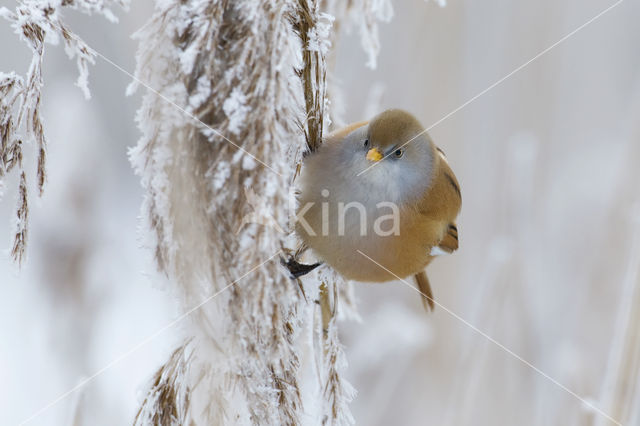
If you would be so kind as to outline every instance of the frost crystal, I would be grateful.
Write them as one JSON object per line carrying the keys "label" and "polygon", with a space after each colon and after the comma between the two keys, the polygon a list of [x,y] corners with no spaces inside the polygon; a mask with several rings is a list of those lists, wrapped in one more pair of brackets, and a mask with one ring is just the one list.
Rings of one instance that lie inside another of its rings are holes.
{"label": "frost crystal", "polygon": [[378,21],[385,22],[389,21],[393,16],[393,8],[390,0],[355,0],[348,2],[341,0],[327,0],[327,12],[338,17],[344,17],[348,28],[355,25],[360,33],[361,44],[368,58],[367,66],[373,69],[377,67],[377,57],[380,49],[380,45],[378,37]]}
{"label": "frost crystal", "polygon": [[223,110],[229,121],[228,128],[230,132],[236,135],[240,134],[240,132],[247,118],[247,115],[250,109],[246,104],[247,98],[238,87],[234,87],[227,99],[223,102]]}
{"label": "frost crystal", "polygon": [[324,55],[328,53],[331,46],[330,34],[333,23],[335,19],[332,15],[325,13],[319,13],[319,19],[316,23],[316,25],[309,30],[308,38],[309,39],[307,48],[311,51],[316,51]]}

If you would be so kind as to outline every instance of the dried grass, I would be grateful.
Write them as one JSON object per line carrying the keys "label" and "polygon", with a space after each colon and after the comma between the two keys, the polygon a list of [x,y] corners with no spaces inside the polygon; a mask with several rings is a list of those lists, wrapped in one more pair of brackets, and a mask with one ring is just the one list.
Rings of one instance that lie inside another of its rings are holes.
{"label": "dried grass", "polygon": [[[300,424],[303,413],[300,377],[301,356],[299,335],[308,313],[317,307],[276,261],[257,266],[291,244],[291,236],[278,234],[275,228],[248,224],[236,232],[249,207],[242,189],[250,188],[264,199],[280,229],[288,229],[288,195],[304,151],[318,148],[327,125],[326,55],[334,37],[331,33],[333,17],[321,12],[319,0],[235,1],[180,1],[158,2],[154,15],[137,36],[140,41],[136,78],[159,93],[147,93],[137,116],[143,137],[129,155],[146,191],[144,210],[158,267],[175,283],[175,292],[189,308],[255,268],[245,281],[236,284],[211,304],[195,312],[184,343],[155,374],[134,424],[218,424],[240,419],[255,424]],[[57,0],[22,0],[13,12],[3,7],[0,11],[34,54],[27,75],[0,74],[0,180],[16,170],[19,175],[16,227],[12,255],[19,264],[24,260],[28,230],[28,177],[23,160],[23,143],[35,144],[37,168],[33,180],[41,196],[46,180],[46,140],[40,116],[44,43],[62,41],[70,57],[75,58],[79,72],[78,85],[88,98],[88,66],[94,62],[95,53],[62,22],[61,11],[65,6],[87,13],[98,12],[113,20],[109,5],[127,6],[125,1]],[[326,279],[309,285],[322,286],[321,340],[322,372],[317,384],[326,397],[322,423],[343,424],[353,423],[347,405],[351,397],[350,386],[341,377],[345,359],[337,336],[338,294],[351,303],[346,285],[336,275],[325,275]],[[347,5],[325,4],[325,10],[366,17],[367,33],[372,33],[371,18],[378,3],[364,0]]]}
{"label": "dried grass", "polygon": [[[170,277],[186,306],[191,306],[280,251],[290,243],[290,237],[276,233],[275,229],[254,224],[238,227],[250,206],[242,195],[247,187],[260,196],[280,228],[287,229],[288,194],[304,151],[318,148],[326,125],[326,54],[330,45],[332,17],[322,13],[318,2],[305,0],[264,2],[248,1],[176,2],[160,3],[149,23],[136,35],[141,42],[136,77],[163,95],[148,93],[138,116],[143,136],[130,156],[147,194],[144,210],[153,237],[150,243],[160,269]],[[316,308],[277,262],[269,262],[220,296],[218,300],[194,313],[193,343],[196,359],[226,359],[218,365],[202,363],[198,393],[207,392],[213,405],[225,407],[226,419],[245,419],[254,424],[300,424],[303,410],[299,374],[301,360],[299,334],[308,311]],[[326,421],[335,424],[351,423],[347,384],[340,378],[342,351],[338,341],[334,305],[332,319],[324,317],[328,332],[320,348],[327,369],[318,384],[328,399]],[[337,295],[340,291],[335,277],[324,285]],[[205,415],[189,419],[197,423],[214,421]],[[184,111],[201,121],[189,119]]]}
{"label": "dried grass", "polygon": [[[250,211],[242,188],[249,187],[273,208],[272,216],[285,229],[287,198],[295,162],[299,160],[304,139],[295,123],[299,120],[300,90],[291,84],[298,63],[299,47],[291,25],[291,2],[279,1],[259,4],[252,1],[226,2],[194,2],[173,2],[158,9],[150,22],[138,35],[141,41],[137,76],[207,125],[186,118],[170,104],[152,94],[147,95],[140,113],[143,137],[131,156],[147,192],[146,211],[155,239],[155,251],[158,264],[177,285],[178,293],[189,307],[279,252],[282,238],[274,229],[251,224],[238,230],[241,218]],[[213,307],[205,306],[194,316],[195,350],[201,360],[212,349],[229,362],[225,365],[201,367],[214,370],[201,375],[207,383],[201,385],[200,392],[208,392],[212,399],[231,391],[230,400],[245,402],[225,409],[232,416],[245,416],[253,424],[298,424],[302,405],[298,380],[299,358],[294,342],[300,321],[298,317],[301,301],[299,290],[276,262],[269,262],[220,296]],[[207,423],[212,419],[196,415],[193,421]],[[256,158],[266,163],[270,170],[258,164]],[[228,405],[227,401],[217,400],[216,405]]]}
{"label": "dried grass", "polygon": [[61,40],[68,55],[72,60],[75,56],[79,74],[77,83],[88,99],[88,66],[94,62],[95,54],[87,45],[66,26],[61,17],[61,9],[65,7],[79,10],[85,13],[99,12],[111,20],[116,18],[107,6],[112,5],[128,6],[126,0],[106,0],[102,1],[78,0],[49,1],[21,0],[14,12],[4,7],[0,8],[0,16],[9,22],[17,35],[25,42],[32,52],[32,59],[28,70],[23,77],[14,73],[0,73],[0,185],[16,166],[20,176],[18,191],[19,202],[16,212],[17,222],[11,254],[14,260],[20,265],[24,260],[27,241],[28,219],[28,210],[27,173],[22,160],[23,152],[22,143],[33,144],[37,154],[35,180],[38,195],[42,195],[46,179],[46,154],[47,144],[40,114],[43,81],[42,76],[42,66],[46,41],[56,45]]}
{"label": "dried grass", "polygon": [[188,371],[192,360],[190,342],[186,342],[174,351],[167,362],[157,370],[153,377],[149,390],[136,415],[133,425],[142,425],[149,424],[166,426],[187,425],[187,414],[190,408],[190,389],[182,379],[188,376]]}

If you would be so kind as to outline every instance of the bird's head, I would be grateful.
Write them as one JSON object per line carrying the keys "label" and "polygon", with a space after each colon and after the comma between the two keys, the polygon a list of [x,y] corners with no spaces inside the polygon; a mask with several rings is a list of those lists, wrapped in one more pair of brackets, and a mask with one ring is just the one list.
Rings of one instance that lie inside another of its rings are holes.
{"label": "bird's head", "polygon": [[354,169],[356,175],[353,179],[366,179],[374,185],[379,187],[383,186],[391,191],[396,191],[399,200],[421,196],[429,186],[433,169],[435,150],[433,143],[421,124],[414,116],[407,112],[399,109],[389,109],[376,116],[367,124],[353,131],[345,138],[343,146],[345,157]]}

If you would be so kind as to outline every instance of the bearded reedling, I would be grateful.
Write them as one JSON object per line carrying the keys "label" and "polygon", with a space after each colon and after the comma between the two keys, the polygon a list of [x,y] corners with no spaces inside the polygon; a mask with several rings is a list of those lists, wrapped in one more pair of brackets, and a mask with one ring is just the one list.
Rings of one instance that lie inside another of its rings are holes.
{"label": "bearded reedling", "polygon": [[[347,279],[368,282],[383,282],[413,276],[421,292],[427,297],[422,299],[427,309],[435,307],[429,281],[424,270],[437,255],[452,253],[458,248],[458,234],[455,221],[461,206],[460,188],[443,152],[435,145],[418,120],[408,112],[396,108],[382,112],[368,122],[359,122],[328,135],[319,149],[306,157],[301,170],[298,218],[295,229],[303,244]],[[301,265],[291,259],[287,264],[295,277],[302,275],[318,265]]]}

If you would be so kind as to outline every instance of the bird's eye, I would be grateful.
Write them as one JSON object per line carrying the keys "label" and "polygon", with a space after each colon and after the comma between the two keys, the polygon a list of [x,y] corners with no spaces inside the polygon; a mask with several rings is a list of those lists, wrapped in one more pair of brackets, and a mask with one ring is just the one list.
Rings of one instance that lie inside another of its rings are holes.
{"label": "bird's eye", "polygon": [[369,141],[367,138],[364,142],[364,146],[366,149],[369,145]]}
{"label": "bird's eye", "polygon": [[394,152],[394,156],[397,158],[401,158],[402,157],[404,153],[404,149],[398,149]]}

